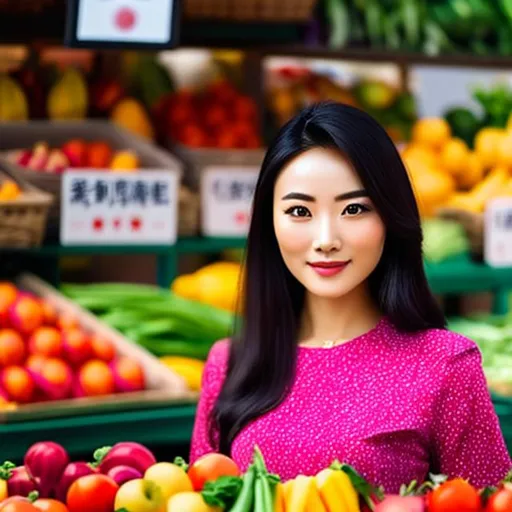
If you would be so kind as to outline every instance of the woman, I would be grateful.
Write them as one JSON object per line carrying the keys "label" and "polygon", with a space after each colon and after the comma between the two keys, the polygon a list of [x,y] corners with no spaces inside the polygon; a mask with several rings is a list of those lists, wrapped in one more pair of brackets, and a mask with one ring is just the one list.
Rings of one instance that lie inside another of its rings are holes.
{"label": "woman", "polygon": [[477,347],[472,341],[445,329],[445,318],[427,284],[422,261],[422,234],[417,206],[405,167],[391,139],[370,115],[346,105],[326,103],[308,108],[284,126],[265,157],[256,188],[252,218],[247,242],[243,325],[235,341],[219,341],[211,350],[204,372],[203,385],[192,439],[191,460],[214,450],[230,455],[244,470],[251,461],[255,443],[261,448],[270,470],[286,480],[300,474],[314,474],[337,459],[350,464],[374,484],[383,486],[387,492],[397,492],[402,483],[425,480],[430,472],[465,477],[478,486],[494,484],[504,477],[512,465],[487,388]]}

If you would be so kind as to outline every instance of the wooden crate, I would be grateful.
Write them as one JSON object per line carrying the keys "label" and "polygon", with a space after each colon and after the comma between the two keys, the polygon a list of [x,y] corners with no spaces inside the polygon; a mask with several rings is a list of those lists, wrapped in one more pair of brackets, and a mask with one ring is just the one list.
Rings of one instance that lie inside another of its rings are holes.
{"label": "wooden crate", "polygon": [[68,314],[78,319],[82,328],[108,338],[114,345],[118,354],[128,356],[135,359],[142,365],[145,375],[147,389],[142,391],[116,394],[100,397],[88,397],[19,405],[15,410],[0,410],[0,423],[8,423],[60,417],[152,408],[197,402],[198,393],[190,390],[183,379],[146,350],[131,342],[117,331],[104,324],[96,317],[68,299],[42,280],[31,274],[23,274],[16,283],[20,288],[33,293],[49,302],[60,313]]}

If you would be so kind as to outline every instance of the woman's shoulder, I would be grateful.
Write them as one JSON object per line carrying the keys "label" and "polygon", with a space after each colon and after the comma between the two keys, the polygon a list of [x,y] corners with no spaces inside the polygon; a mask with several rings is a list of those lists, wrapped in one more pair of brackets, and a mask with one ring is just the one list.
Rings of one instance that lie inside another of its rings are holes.
{"label": "woman's shoulder", "polygon": [[470,352],[478,353],[479,349],[476,343],[472,340],[462,335],[448,329],[436,328],[431,328],[425,329],[415,332],[402,332],[393,328],[393,336],[395,343],[402,348],[420,353],[424,356],[441,359],[451,359],[463,354]]}

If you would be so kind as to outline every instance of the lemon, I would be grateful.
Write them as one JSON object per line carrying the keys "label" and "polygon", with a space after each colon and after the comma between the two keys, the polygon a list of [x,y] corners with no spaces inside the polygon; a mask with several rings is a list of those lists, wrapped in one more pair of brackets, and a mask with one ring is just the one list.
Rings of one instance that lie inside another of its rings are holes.
{"label": "lemon", "polygon": [[442,167],[454,176],[457,176],[465,171],[468,165],[469,149],[465,142],[461,139],[457,138],[452,138],[444,145],[440,154],[440,162]]}
{"label": "lemon", "polygon": [[491,127],[487,127],[478,132],[475,138],[475,151],[479,158],[485,168],[489,168],[498,164],[499,158],[499,146],[501,141],[505,136],[506,132],[502,129]]}

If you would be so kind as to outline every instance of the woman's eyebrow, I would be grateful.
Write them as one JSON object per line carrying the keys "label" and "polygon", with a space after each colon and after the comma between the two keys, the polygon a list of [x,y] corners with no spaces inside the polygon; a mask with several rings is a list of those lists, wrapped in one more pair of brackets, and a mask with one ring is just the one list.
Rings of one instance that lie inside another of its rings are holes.
{"label": "woman's eyebrow", "polygon": [[[341,194],[335,197],[335,201],[341,201],[354,198],[363,197],[367,197],[368,195],[367,191],[363,189],[355,190]],[[282,197],[282,200],[299,200],[311,202],[314,202],[316,199],[312,196],[308,194],[296,192],[291,192]]]}

